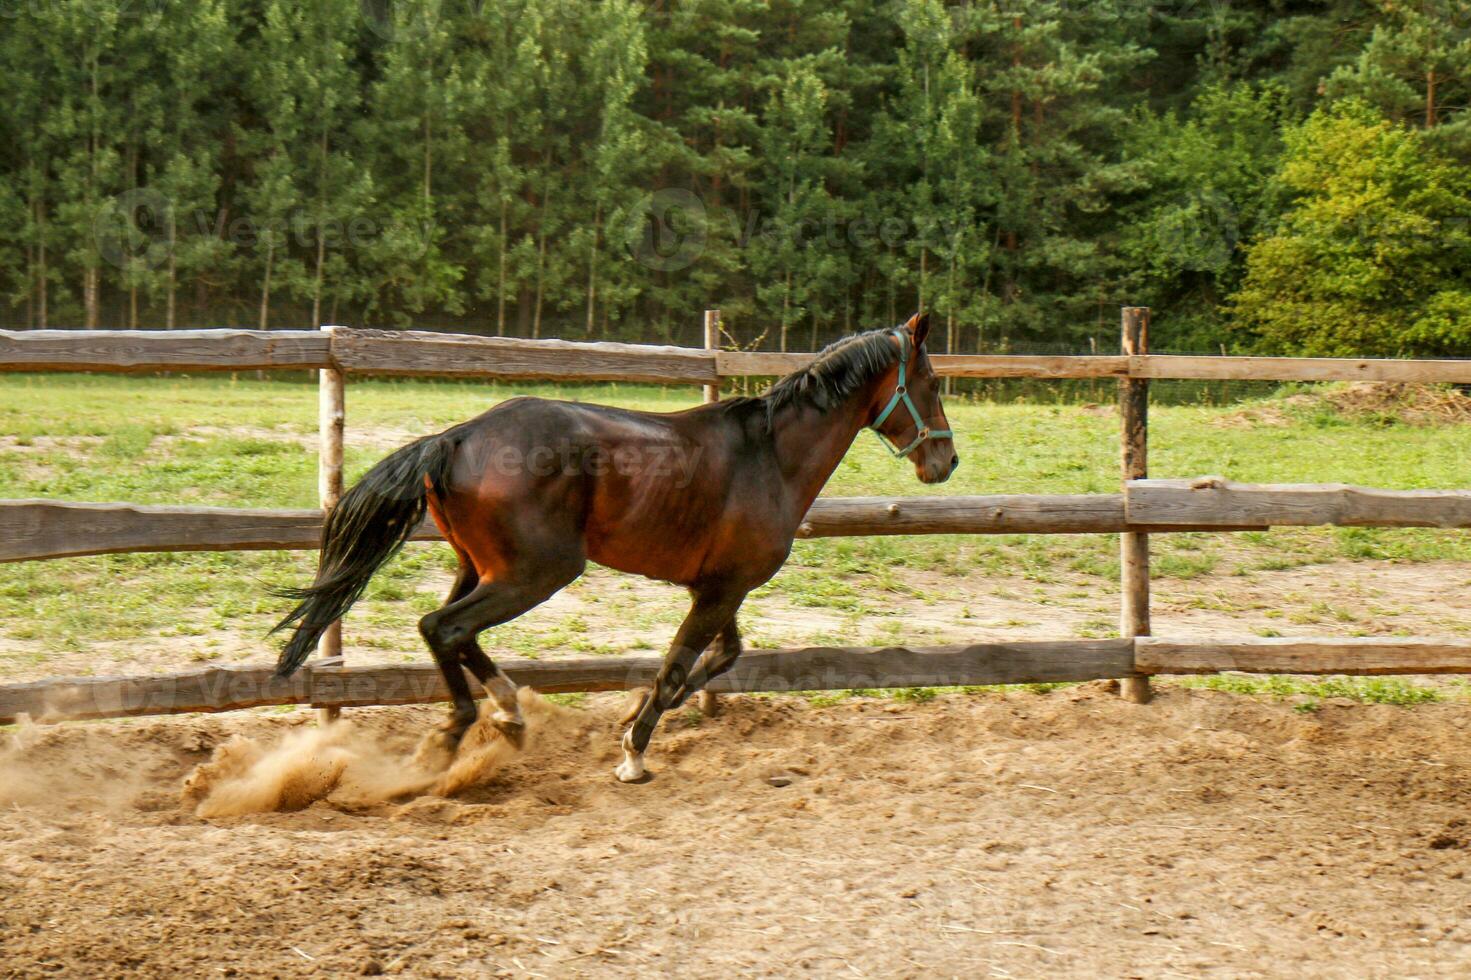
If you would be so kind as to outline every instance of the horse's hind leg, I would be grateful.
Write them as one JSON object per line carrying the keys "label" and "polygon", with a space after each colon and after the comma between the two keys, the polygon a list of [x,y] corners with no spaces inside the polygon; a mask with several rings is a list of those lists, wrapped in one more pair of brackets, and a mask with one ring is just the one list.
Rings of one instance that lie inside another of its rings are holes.
{"label": "horse's hind leg", "polygon": [[[463,666],[471,671],[487,691],[496,701],[502,718],[497,720],[506,722],[505,728],[516,713],[515,686],[485,654],[474,639],[461,651]],[[466,555],[459,553],[460,566],[446,602],[447,606],[467,596],[479,585],[479,575]]]}
{"label": "horse's hind leg", "polygon": [[[444,728],[452,743],[457,744],[463,733],[475,719],[477,714],[469,687],[465,680],[462,667],[452,651],[441,652],[429,638],[421,619],[420,629],[433,654],[450,691],[453,706],[450,719]],[[447,608],[469,595],[479,584],[479,576],[468,556],[455,548],[460,564],[442,609]]]}
{"label": "horse's hind leg", "polygon": [[463,669],[467,666],[488,690],[499,708],[492,720],[508,737],[519,742],[523,729],[514,685],[479,648],[476,638],[482,630],[509,621],[541,603],[580,574],[583,563],[580,559],[563,567],[547,563],[534,573],[515,570],[503,580],[479,582],[461,597],[420,620],[420,630],[440,666],[455,704],[446,734],[455,745],[476,718],[476,710]]}

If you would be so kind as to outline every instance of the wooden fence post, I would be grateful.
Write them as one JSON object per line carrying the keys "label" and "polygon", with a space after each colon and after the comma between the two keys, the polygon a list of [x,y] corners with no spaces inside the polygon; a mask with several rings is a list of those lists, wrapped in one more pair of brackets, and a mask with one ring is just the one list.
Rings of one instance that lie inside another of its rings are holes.
{"label": "wooden fence post", "polygon": [[[345,374],[338,367],[319,369],[319,461],[318,476],[319,502],[325,513],[337,504],[343,492],[343,476],[345,413]],[[342,658],[342,625],[340,620],[330,625],[319,641],[318,652],[322,659]],[[319,720],[325,724],[339,718],[340,709],[330,706],[319,711]],[[325,326],[321,329],[331,338],[335,327]]]}
{"label": "wooden fence post", "polygon": [[[1120,535],[1121,579],[1120,636],[1127,638],[1150,635],[1150,559],[1148,534],[1124,531]],[[1148,380],[1127,378],[1120,381],[1120,405],[1122,429],[1122,481],[1147,478],[1148,410]],[[1147,354],[1150,309],[1141,307],[1124,307],[1122,311],[1122,352],[1127,356]],[[1121,695],[1134,703],[1147,703],[1151,695],[1148,677],[1132,677],[1121,680]]]}
{"label": "wooden fence post", "polygon": [[[704,350],[714,353],[719,350],[720,344],[721,310],[706,310],[704,314]],[[715,384],[703,386],[704,403],[712,403],[718,401],[720,396],[720,385],[718,377]]]}
{"label": "wooden fence post", "polygon": [[[720,343],[721,311],[717,309],[704,311],[704,349],[713,353],[719,351]],[[696,703],[701,713],[708,717],[712,717],[719,712],[718,696],[714,692],[703,690],[699,693]],[[718,376],[715,384],[703,386],[703,401],[708,404],[720,401],[720,385]]]}

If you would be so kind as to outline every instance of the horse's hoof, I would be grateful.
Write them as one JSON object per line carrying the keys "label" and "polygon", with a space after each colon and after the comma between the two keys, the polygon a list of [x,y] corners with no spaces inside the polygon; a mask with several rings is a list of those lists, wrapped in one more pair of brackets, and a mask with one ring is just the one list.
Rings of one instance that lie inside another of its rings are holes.
{"label": "horse's hoof", "polygon": [[622,783],[635,783],[646,782],[650,777],[644,763],[643,752],[634,749],[632,729],[624,733],[620,745],[624,752],[624,761],[614,769],[616,778]]}
{"label": "horse's hoof", "polygon": [[642,784],[650,782],[653,778],[653,774],[644,767],[641,760],[635,764],[628,760],[615,768],[614,773],[619,782],[627,784]]}
{"label": "horse's hoof", "polygon": [[518,715],[514,716],[504,712],[498,711],[490,717],[490,723],[504,738],[518,749],[523,749],[525,744],[526,726],[524,719]]}

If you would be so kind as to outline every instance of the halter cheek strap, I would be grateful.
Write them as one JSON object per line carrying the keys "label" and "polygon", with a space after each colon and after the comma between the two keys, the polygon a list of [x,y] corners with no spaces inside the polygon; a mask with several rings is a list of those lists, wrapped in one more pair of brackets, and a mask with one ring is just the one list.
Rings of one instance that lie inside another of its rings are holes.
{"label": "halter cheek strap", "polygon": [[[897,385],[893,394],[885,407],[870,426],[886,449],[896,458],[905,458],[929,440],[939,438],[953,438],[953,430],[929,428],[907,391],[907,365],[909,360],[910,344],[907,332],[901,327],[893,331],[900,344],[900,356]],[[901,448],[894,444],[878,429],[901,403],[907,408],[916,427],[917,433],[913,441]]]}

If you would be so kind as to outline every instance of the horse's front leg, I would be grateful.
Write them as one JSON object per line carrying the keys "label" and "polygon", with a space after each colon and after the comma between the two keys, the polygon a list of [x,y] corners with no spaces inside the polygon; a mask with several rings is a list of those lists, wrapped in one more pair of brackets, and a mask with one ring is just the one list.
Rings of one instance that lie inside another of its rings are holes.
{"label": "horse's front leg", "polygon": [[714,695],[705,689],[709,682],[732,669],[744,649],[735,616],[722,628],[715,644],[706,649],[693,666],[683,688],[676,693],[672,707],[676,708],[684,704],[689,697],[698,692],[702,694],[701,711],[711,715],[710,704],[714,699]]}
{"label": "horse's front leg", "polygon": [[614,770],[619,781],[632,782],[642,780],[646,773],[643,757],[654,730],[662,714],[688,694],[691,671],[700,655],[732,620],[745,595],[743,591],[708,590],[697,594],[691,610],[679,629],[651,690],[621,740],[625,760]]}

